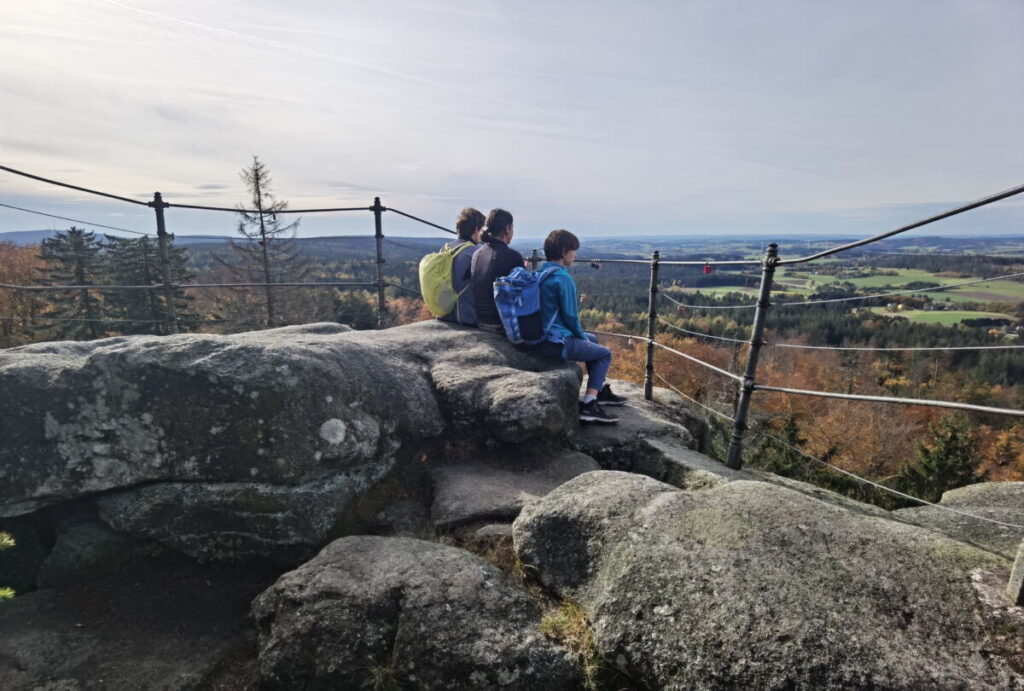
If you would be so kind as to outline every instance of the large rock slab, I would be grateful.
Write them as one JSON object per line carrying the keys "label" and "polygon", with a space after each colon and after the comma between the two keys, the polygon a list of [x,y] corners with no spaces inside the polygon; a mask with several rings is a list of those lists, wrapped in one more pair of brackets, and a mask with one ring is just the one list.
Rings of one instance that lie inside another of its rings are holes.
{"label": "large rock slab", "polygon": [[123,690],[148,689],[167,691],[207,688],[204,681],[229,657],[251,644],[250,624],[246,620],[250,600],[270,583],[268,576],[250,570],[197,569],[182,558],[145,565],[135,565],[100,582],[28,593],[0,604],[0,688],[10,691],[101,689]]}
{"label": "large rock slab", "polygon": [[353,689],[371,685],[373,676],[397,686],[426,689],[475,688],[538,689],[577,689],[579,671],[563,651],[540,634],[540,609],[526,593],[511,584],[500,570],[463,550],[411,538],[346,537],[329,544],[315,559],[286,574],[253,602],[253,613],[259,628],[259,666],[262,685],[271,689],[316,688]]}
{"label": "large rock slab", "polygon": [[[898,510],[895,515],[918,525],[934,528],[958,539],[978,545],[1012,558],[1024,538],[1024,528],[1014,526],[1024,526],[1024,482],[995,482],[974,484],[945,492],[937,507],[925,506]],[[980,520],[972,516],[979,516],[990,521]]]}
{"label": "large rock slab", "polygon": [[497,457],[478,459],[468,463],[442,466],[432,470],[433,496],[431,519],[436,529],[445,530],[467,523],[491,521],[512,521],[526,503],[546,494],[571,478],[600,468],[596,461],[587,455],[569,450],[545,450],[533,449],[527,457],[522,450],[515,454],[507,452]]}
{"label": "large rock slab", "polygon": [[773,484],[739,480],[701,491],[682,491],[642,476],[604,471],[580,476],[525,507],[514,525],[515,546],[522,561],[533,566],[544,584],[582,604],[593,624],[597,645],[606,659],[650,688],[737,688],[1024,689],[1024,678],[990,650],[987,611],[973,584],[983,570],[1004,572],[1009,562],[930,530],[850,510]]}
{"label": "large rock slab", "polygon": [[283,553],[309,555],[321,546],[348,506],[418,448],[444,436],[503,441],[561,437],[576,429],[575,395],[580,375],[572,365],[531,357],[492,335],[439,322],[426,322],[377,332],[354,332],[340,325],[320,324],[225,336],[187,334],[165,337],[122,337],[89,342],[44,343],[0,351],[0,481],[0,516],[15,516],[85,496],[101,495],[102,516],[120,530],[156,540],[195,556],[244,559],[280,547]]}
{"label": "large rock slab", "polygon": [[629,398],[626,405],[608,408],[620,421],[614,425],[582,425],[574,440],[576,448],[596,459],[604,469],[639,473],[681,488],[694,489],[713,486],[735,479],[749,479],[749,475],[735,471],[697,451],[706,435],[706,424],[692,416],[684,399],[668,389],[653,387],[651,401],[645,400],[643,387],[621,380],[609,380],[614,391]]}

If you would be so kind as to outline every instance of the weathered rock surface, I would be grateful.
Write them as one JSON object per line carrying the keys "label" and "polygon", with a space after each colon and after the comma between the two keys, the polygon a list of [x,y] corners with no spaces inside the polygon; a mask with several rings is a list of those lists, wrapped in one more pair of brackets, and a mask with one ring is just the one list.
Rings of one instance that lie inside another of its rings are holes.
{"label": "weathered rock surface", "polygon": [[582,425],[574,440],[576,448],[596,459],[604,469],[639,473],[678,487],[696,489],[712,486],[734,479],[746,479],[748,475],[734,471],[694,450],[700,445],[700,440],[690,431],[691,427],[702,434],[706,425],[688,414],[688,403],[668,389],[653,387],[653,401],[645,401],[642,387],[621,380],[609,380],[614,391],[628,398],[628,405],[608,408],[620,421],[614,425]]}
{"label": "weathered rock surface", "polygon": [[259,629],[259,664],[261,680],[266,688],[360,688],[374,675],[412,688],[433,689],[467,688],[546,689],[577,688],[578,670],[564,652],[540,634],[540,611],[523,590],[512,586],[501,571],[463,550],[409,538],[349,537],[332,542],[316,558],[283,576],[255,600],[253,610]]}
{"label": "weathered rock surface", "polygon": [[136,567],[97,583],[27,593],[0,605],[0,687],[6,691],[104,689],[152,689],[166,691],[204,688],[204,680],[229,656],[251,638],[246,617],[251,599],[269,584],[267,576],[248,570],[195,569],[194,564],[171,561]]}
{"label": "weathered rock surface", "polygon": [[506,453],[457,465],[445,465],[432,470],[433,496],[430,519],[437,529],[445,530],[467,523],[489,521],[511,521],[518,515],[525,503],[546,494],[564,482],[583,473],[600,469],[597,461],[584,454],[568,450],[532,450],[528,453],[520,448],[516,454]]}
{"label": "weathered rock surface", "polygon": [[201,557],[246,558],[272,547],[294,555],[320,547],[349,504],[397,465],[406,450],[448,434],[481,440],[518,441],[561,436],[576,429],[575,396],[580,374],[574,367],[519,352],[502,338],[434,321],[376,332],[354,332],[340,325],[319,324],[226,336],[121,337],[90,342],[43,343],[0,351],[0,479],[0,516],[15,516],[57,503],[102,493],[102,516],[119,529]]}
{"label": "weathered rock surface", "polygon": [[54,546],[43,561],[36,578],[36,585],[40,588],[51,588],[77,584],[105,577],[111,572],[135,560],[148,556],[147,544],[130,536],[116,532],[98,521],[76,523],[58,534]]}
{"label": "weathered rock surface", "polygon": [[1024,530],[1010,525],[1024,525],[1024,482],[998,482],[974,484],[945,492],[938,505],[1007,524],[1003,525],[981,520],[933,507],[925,506],[898,510],[894,513],[901,518],[916,524],[937,529],[951,536],[986,548],[1012,558],[1024,537]]}
{"label": "weathered rock surface", "polygon": [[986,611],[972,584],[972,572],[1007,570],[1007,561],[928,530],[823,502],[777,485],[739,480],[698,492],[682,491],[642,476],[604,471],[582,475],[526,506],[514,525],[515,546],[523,561],[534,566],[543,582],[583,606],[593,624],[598,647],[607,660],[651,688],[851,688],[1024,689],[1024,679],[987,648]]}
{"label": "weathered rock surface", "polygon": [[0,531],[8,532],[16,542],[14,547],[0,551],[0,587],[12,587],[18,594],[35,588],[37,571],[49,552],[49,547],[34,522],[25,518],[7,519],[0,524]]}

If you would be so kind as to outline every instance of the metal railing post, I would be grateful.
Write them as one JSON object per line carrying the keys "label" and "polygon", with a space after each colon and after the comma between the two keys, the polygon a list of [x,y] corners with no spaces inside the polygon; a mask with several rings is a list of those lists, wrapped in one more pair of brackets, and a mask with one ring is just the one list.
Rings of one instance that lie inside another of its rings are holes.
{"label": "metal railing post", "polygon": [[740,387],[740,395],[734,419],[734,427],[728,450],[727,466],[732,469],[739,469],[742,465],[741,453],[743,436],[746,429],[751,397],[754,390],[755,377],[759,353],[763,343],[762,339],[767,312],[770,306],[770,297],[774,272],[778,261],[777,243],[771,243],[762,262],[762,277],[751,334],[747,365]]}
{"label": "metal railing post", "polygon": [[383,239],[382,226],[382,213],[384,208],[381,204],[380,197],[375,197],[373,206],[371,208],[374,214],[375,228],[376,258],[376,283],[378,298],[378,305],[377,324],[378,328],[382,328],[384,324],[384,318],[386,307],[384,292],[385,286],[383,278],[383,267],[384,261],[382,243]]}
{"label": "metal railing post", "polygon": [[171,272],[168,241],[170,237],[166,230],[164,212],[168,205],[162,199],[161,192],[155,192],[153,201],[148,204],[154,208],[156,216],[159,260],[165,295],[165,308],[169,332],[174,335],[179,332],[174,301],[174,292]]}
{"label": "metal railing post", "polygon": [[656,249],[652,254],[650,268],[651,274],[650,283],[649,306],[647,329],[647,345],[644,388],[644,396],[646,400],[652,400],[653,396],[654,361],[654,342],[657,319],[657,307],[658,277],[660,254]]}
{"label": "metal railing post", "polygon": [[540,260],[537,249],[533,248],[530,256],[529,261],[531,265],[532,271],[536,272],[537,268],[539,264]]}

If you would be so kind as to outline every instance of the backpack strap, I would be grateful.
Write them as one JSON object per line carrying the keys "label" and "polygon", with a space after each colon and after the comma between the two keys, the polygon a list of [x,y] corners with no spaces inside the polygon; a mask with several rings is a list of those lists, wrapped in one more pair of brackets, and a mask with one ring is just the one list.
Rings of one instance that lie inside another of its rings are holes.
{"label": "backpack strap", "polygon": [[463,244],[453,247],[446,243],[442,249],[452,254],[453,259],[463,252],[467,248],[476,246],[472,242],[468,241],[464,241]]}

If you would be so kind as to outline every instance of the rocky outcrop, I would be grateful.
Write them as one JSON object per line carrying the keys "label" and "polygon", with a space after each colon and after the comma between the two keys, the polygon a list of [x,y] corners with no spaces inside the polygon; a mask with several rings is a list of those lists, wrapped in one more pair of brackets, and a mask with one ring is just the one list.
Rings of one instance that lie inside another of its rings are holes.
{"label": "rocky outcrop", "polygon": [[974,484],[945,492],[937,506],[926,506],[897,510],[896,515],[915,524],[936,529],[958,539],[978,545],[1013,559],[1019,546],[1024,540],[1024,528],[1016,527],[1024,525],[1024,482],[994,482]]}
{"label": "rocky outcrop", "polygon": [[652,402],[644,400],[644,388],[624,381],[611,380],[614,390],[628,398],[629,405],[607,409],[620,419],[617,425],[586,425],[581,427],[574,440],[575,447],[598,461],[602,468],[642,474],[681,488],[698,489],[749,476],[731,470],[695,450],[701,447],[706,425],[690,416],[682,398],[668,389],[653,388]]}
{"label": "rocky outcrop", "polygon": [[243,684],[219,687],[205,684],[226,658],[255,646],[246,617],[250,601],[273,580],[250,569],[197,569],[195,563],[181,559],[138,565],[98,582],[26,593],[0,605],[0,687],[6,691],[109,689],[113,690],[158,689],[164,691],[193,690],[199,688],[246,688]]}
{"label": "rocky outcrop", "polygon": [[0,483],[0,516],[14,516],[82,497],[98,497],[102,517],[115,528],[200,558],[246,559],[275,551],[285,561],[310,555],[327,541],[350,504],[419,448],[448,436],[484,443],[557,438],[576,429],[575,397],[580,375],[575,367],[521,353],[500,337],[434,321],[376,332],[354,332],[340,325],[321,324],[223,336],[122,337],[89,342],[44,343],[0,351]]}
{"label": "rocky outcrop", "polygon": [[403,687],[426,689],[477,688],[530,689],[577,689],[579,670],[563,651],[540,634],[540,609],[524,591],[512,585],[501,571],[463,550],[409,538],[349,537],[332,542],[316,558],[283,576],[254,602],[253,613],[259,629],[259,667],[262,686],[273,689],[318,688]]}
{"label": "rocky outcrop", "polygon": [[932,531],[848,509],[773,484],[738,480],[697,492],[683,491],[639,475],[598,471],[580,476],[526,507],[513,526],[516,551],[546,585],[581,604],[591,620],[599,652],[613,665],[650,688],[863,688],[1021,689],[1024,678],[989,649],[988,613],[974,586],[987,572],[1005,572],[1009,562]]}
{"label": "rocky outcrop", "polygon": [[533,449],[528,454],[518,450],[458,464],[440,466],[432,470],[433,498],[430,515],[435,529],[446,530],[468,523],[495,521],[513,521],[526,503],[546,494],[566,481],[583,473],[600,469],[592,457],[574,451],[555,449]]}

